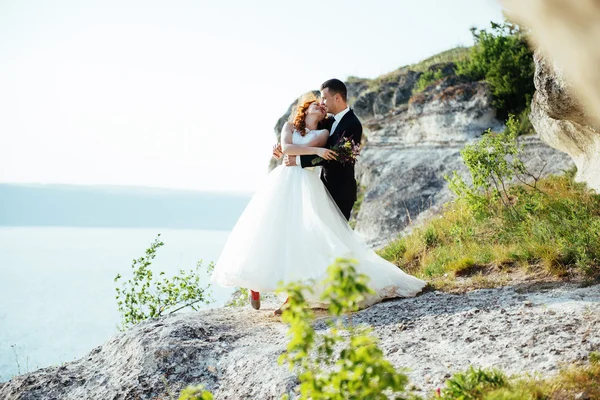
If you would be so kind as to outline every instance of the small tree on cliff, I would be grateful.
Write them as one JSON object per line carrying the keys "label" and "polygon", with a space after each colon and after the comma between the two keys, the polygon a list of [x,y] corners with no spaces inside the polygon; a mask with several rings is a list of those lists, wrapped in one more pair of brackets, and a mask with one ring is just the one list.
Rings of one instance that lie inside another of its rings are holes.
{"label": "small tree on cliff", "polygon": [[500,119],[507,119],[509,114],[514,114],[521,117],[528,109],[535,89],[533,80],[535,69],[533,58],[533,53],[527,42],[525,33],[522,28],[517,25],[506,22],[501,24],[491,22],[491,30],[471,28],[475,43],[467,59],[457,62],[457,74],[476,81],[484,80],[491,85],[494,98],[494,105]]}
{"label": "small tree on cliff", "polygon": [[[121,282],[121,287],[116,288],[116,297],[118,309],[122,316],[122,321],[119,329],[124,330],[141,321],[152,318],[156,318],[188,308],[194,310],[198,310],[198,303],[210,304],[211,300],[209,291],[210,285],[203,286],[200,270],[202,261],[197,262],[196,268],[188,271],[180,270],[179,274],[170,279],[165,277],[165,272],[159,272],[160,279],[154,279],[154,274],[150,267],[156,255],[157,249],[164,245],[159,234],[142,257],[133,260],[132,266],[133,274],[132,278],[125,281],[120,273],[114,279],[115,283]],[[212,262],[208,267],[209,272],[213,267]]]}

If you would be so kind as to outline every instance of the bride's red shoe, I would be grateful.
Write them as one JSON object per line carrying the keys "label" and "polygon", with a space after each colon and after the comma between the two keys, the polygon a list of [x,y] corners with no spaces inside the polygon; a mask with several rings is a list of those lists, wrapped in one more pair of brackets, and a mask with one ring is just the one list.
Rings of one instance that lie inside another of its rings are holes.
{"label": "bride's red shoe", "polygon": [[250,297],[249,295],[251,307],[255,309],[255,310],[259,310],[260,308],[260,294],[261,293],[250,290]]}
{"label": "bride's red shoe", "polygon": [[289,299],[290,298],[286,298],[286,300],[279,308],[274,311],[274,315],[278,316],[282,315],[283,311],[284,308],[287,303],[288,305]]}

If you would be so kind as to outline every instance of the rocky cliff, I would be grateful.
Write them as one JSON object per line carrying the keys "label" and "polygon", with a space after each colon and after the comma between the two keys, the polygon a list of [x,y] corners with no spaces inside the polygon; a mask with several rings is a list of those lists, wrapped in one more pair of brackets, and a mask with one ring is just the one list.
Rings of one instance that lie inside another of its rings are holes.
{"label": "rocky cliff", "polygon": [[[397,368],[406,367],[412,385],[421,393],[428,393],[440,386],[453,372],[464,371],[469,365],[500,368],[509,373],[539,372],[545,376],[556,374],[558,364],[585,360],[591,352],[600,350],[600,337],[594,333],[600,329],[600,286],[580,287],[555,283],[522,284],[516,286],[481,290],[459,295],[431,291],[415,298],[397,300],[378,304],[355,315],[353,322],[372,326],[386,357]],[[79,360],[25,374],[0,384],[0,398],[4,400],[96,400],[150,400],[176,398],[180,390],[190,384],[203,384],[214,393],[216,399],[278,399],[285,393],[295,394],[298,380],[286,367],[277,365],[278,356],[285,351],[287,326],[267,310],[257,312],[247,307],[240,309],[217,309],[177,315],[139,324],[126,332],[117,335]],[[317,323],[317,331],[328,329],[323,321]]]}
{"label": "rocky cliff", "polygon": [[[421,73],[407,67],[373,80],[352,78],[347,81],[350,103],[363,124],[366,140],[356,171],[359,184],[363,189],[364,199],[357,215],[356,230],[373,245],[380,245],[396,237],[399,233],[440,209],[442,205],[454,198],[443,176],[455,170],[466,174],[459,152],[468,143],[477,139],[489,128],[495,131],[503,130],[503,122],[496,119],[496,112],[492,105],[492,97],[489,86],[483,82],[469,82],[454,75],[455,65],[451,62],[432,64],[428,69],[433,72],[440,72],[444,77],[420,92],[414,90]],[[544,174],[559,173],[571,167],[574,163],[566,154],[556,150],[541,141],[538,136],[521,137],[525,145],[525,161],[532,172],[544,170]],[[294,104],[278,122],[275,129],[278,134]]]}
{"label": "rocky cliff", "polygon": [[588,186],[600,193],[600,121],[597,117],[593,117],[582,105],[573,94],[573,87],[566,81],[560,68],[537,51],[534,58],[536,66],[535,81],[536,91],[533,98],[530,118],[533,125],[543,141],[553,147],[570,155],[578,169],[576,180],[586,182]]}
{"label": "rocky cliff", "polygon": [[[358,214],[356,228],[367,240],[376,245],[387,242],[408,227],[438,211],[442,205],[454,198],[444,178],[455,170],[466,175],[459,151],[468,143],[477,139],[489,128],[496,132],[503,129],[503,123],[496,119],[489,86],[483,82],[469,82],[460,79],[453,74],[454,64],[435,64],[429,68],[435,71],[442,69],[448,76],[438,81],[420,93],[412,94],[420,73],[408,70],[382,85],[370,89],[368,82],[350,83],[354,106],[366,129],[368,139],[357,167],[357,176],[364,191],[364,198]],[[559,173],[573,164],[568,157],[544,144],[535,136],[521,138],[525,145],[525,160],[531,171],[541,171],[545,164],[544,173]]]}

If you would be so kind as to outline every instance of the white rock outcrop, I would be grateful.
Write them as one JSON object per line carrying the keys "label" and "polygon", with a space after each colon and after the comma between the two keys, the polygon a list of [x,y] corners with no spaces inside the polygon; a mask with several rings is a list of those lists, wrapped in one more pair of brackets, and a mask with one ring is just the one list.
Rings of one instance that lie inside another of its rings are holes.
{"label": "white rock outcrop", "polygon": [[600,121],[588,114],[585,109],[573,94],[573,87],[566,81],[560,68],[537,51],[534,58],[536,66],[535,81],[536,91],[533,98],[530,120],[543,141],[554,148],[569,154],[577,167],[576,181],[586,182],[589,187],[600,193]]}

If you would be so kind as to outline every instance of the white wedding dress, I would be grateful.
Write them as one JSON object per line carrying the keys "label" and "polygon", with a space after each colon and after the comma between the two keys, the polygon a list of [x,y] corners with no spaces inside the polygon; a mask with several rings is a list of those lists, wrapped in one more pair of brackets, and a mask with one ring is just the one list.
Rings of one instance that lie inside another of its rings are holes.
{"label": "white wedding dress", "polygon": [[[357,271],[370,277],[369,285],[377,293],[368,298],[362,306],[367,306],[389,297],[413,297],[422,290],[426,282],[405,273],[395,265],[383,259],[367,246],[360,236],[352,230],[320,179],[318,168],[308,168],[280,166],[271,171],[265,182],[256,192],[233,229],[211,276],[213,282],[226,287],[241,287],[260,292],[272,292],[276,290],[279,282],[306,281],[310,279],[320,281],[325,278],[327,268],[338,256],[358,260]],[[303,136],[297,132],[293,133],[293,144],[302,145],[313,139],[320,131],[309,131]],[[307,300],[315,304],[320,304],[318,291]]]}

